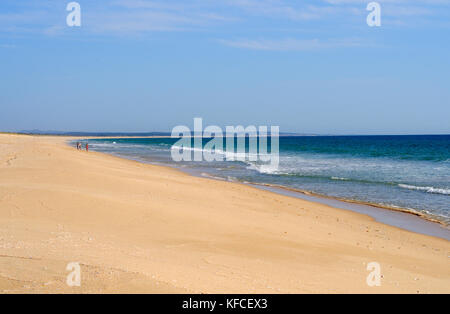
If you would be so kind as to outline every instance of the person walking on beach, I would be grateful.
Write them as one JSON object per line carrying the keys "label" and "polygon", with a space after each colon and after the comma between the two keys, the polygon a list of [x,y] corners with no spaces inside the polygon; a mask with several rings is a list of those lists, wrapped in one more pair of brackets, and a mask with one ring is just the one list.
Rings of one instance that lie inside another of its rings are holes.
{"label": "person walking on beach", "polygon": [[77,142],[77,150],[81,150],[81,143],[79,142]]}
{"label": "person walking on beach", "polygon": [[90,144],[86,143],[86,152],[90,151],[89,150],[89,145]]}

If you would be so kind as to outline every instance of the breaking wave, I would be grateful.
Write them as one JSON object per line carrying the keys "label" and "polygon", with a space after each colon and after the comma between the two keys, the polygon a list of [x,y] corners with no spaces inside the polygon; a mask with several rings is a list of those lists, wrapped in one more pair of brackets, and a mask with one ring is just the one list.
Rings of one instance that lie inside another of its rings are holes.
{"label": "breaking wave", "polygon": [[405,189],[423,191],[429,193],[437,194],[450,195],[450,189],[446,189],[433,187],[426,187],[418,186],[403,184],[398,184],[398,186]]}

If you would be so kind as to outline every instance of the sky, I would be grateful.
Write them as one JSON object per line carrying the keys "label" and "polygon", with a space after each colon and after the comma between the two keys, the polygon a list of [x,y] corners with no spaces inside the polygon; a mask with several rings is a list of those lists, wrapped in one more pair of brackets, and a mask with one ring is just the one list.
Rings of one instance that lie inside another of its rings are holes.
{"label": "sky", "polygon": [[367,0],[327,0],[305,1],[269,0],[79,0],[81,11],[81,26],[69,27],[66,22],[68,0],[0,0],[0,131],[43,130],[100,132],[129,132],[170,131],[177,125],[192,126],[194,117],[202,117],[204,125],[256,125],[279,126],[281,132],[292,132],[322,134],[450,134],[450,0],[379,0],[381,11],[381,27],[369,27],[367,23]]}

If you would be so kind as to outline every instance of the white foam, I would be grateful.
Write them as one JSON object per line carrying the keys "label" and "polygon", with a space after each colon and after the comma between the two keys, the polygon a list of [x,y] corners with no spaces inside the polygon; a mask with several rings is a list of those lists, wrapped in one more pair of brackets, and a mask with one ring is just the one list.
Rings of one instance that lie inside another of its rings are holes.
{"label": "white foam", "polygon": [[251,170],[255,170],[259,172],[259,173],[268,174],[285,174],[279,170],[278,166],[269,164],[264,164],[258,165],[251,163],[248,164],[247,169]]}
{"label": "white foam", "polygon": [[351,179],[340,177],[331,177],[332,180],[336,180],[347,181]]}
{"label": "white foam", "polygon": [[270,156],[270,154],[257,154],[245,152],[232,152],[224,151],[220,149],[211,150],[207,150],[202,148],[191,147],[187,147],[174,145],[170,148],[173,150],[179,150],[194,151],[207,153],[212,154],[218,154],[223,156],[228,160],[236,160],[240,161],[249,160],[257,160],[263,156]]}
{"label": "white foam", "polygon": [[403,184],[398,184],[399,187],[412,190],[424,191],[428,193],[441,194],[446,195],[450,195],[450,189],[446,189],[433,187],[426,187],[418,186]]}
{"label": "white foam", "polygon": [[202,171],[201,176],[214,179],[218,180],[225,181],[225,179],[221,177],[214,176],[204,172],[203,173]]}

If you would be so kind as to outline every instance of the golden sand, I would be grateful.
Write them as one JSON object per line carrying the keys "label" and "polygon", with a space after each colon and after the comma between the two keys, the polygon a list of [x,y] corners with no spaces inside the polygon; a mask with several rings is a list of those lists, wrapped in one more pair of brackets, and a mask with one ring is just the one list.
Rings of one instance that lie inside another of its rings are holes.
{"label": "golden sand", "polygon": [[[193,177],[173,169],[130,161],[99,153],[79,151],[65,144],[68,138],[0,134],[0,292],[5,293],[127,293],[131,292],[162,293],[365,293],[450,293],[450,241],[406,231],[378,223],[367,216],[261,190],[241,184]],[[69,287],[66,283],[66,265],[71,262],[81,263],[81,287]],[[379,262],[382,274],[381,287],[369,287],[366,282],[369,271],[365,268],[369,262]]]}

